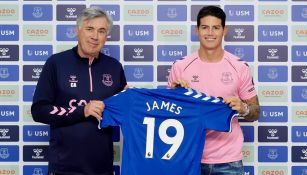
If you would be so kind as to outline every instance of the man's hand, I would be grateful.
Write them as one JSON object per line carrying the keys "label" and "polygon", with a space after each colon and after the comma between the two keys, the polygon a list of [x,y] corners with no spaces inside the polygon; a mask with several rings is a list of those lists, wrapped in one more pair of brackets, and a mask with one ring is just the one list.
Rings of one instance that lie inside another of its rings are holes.
{"label": "man's hand", "polygon": [[244,114],[246,111],[246,107],[245,107],[243,102],[237,97],[233,96],[230,97],[226,98],[223,99],[223,101],[224,103],[229,105],[232,109],[233,110],[235,110],[239,112],[239,114]]}
{"label": "man's hand", "polygon": [[172,82],[171,88],[183,87],[187,89],[189,88],[189,84],[188,81],[184,80],[176,80]]}
{"label": "man's hand", "polygon": [[86,118],[90,116],[92,116],[99,120],[103,119],[102,118],[102,113],[104,110],[105,106],[103,102],[101,101],[95,100],[91,100],[84,108],[84,114]]}
{"label": "man's hand", "polygon": [[232,109],[237,111],[248,121],[254,121],[258,120],[260,111],[259,103],[257,95],[249,99],[247,99],[243,101],[237,97],[233,96],[232,97],[224,98],[223,102],[229,105]]}

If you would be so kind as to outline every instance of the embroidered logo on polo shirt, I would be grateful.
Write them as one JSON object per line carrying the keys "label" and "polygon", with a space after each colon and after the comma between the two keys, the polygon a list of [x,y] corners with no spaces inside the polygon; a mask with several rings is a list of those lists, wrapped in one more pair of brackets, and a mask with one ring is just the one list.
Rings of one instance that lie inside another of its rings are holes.
{"label": "embroidered logo on polo shirt", "polygon": [[78,80],[76,78],[78,77],[75,75],[70,75],[69,84],[70,82],[70,87],[72,88],[76,88],[77,86]]}
{"label": "embroidered logo on polo shirt", "polygon": [[102,83],[107,86],[112,86],[113,82],[112,77],[110,74],[103,74],[103,76]]}
{"label": "embroidered logo on polo shirt", "polygon": [[231,72],[223,72],[222,74],[222,78],[221,79],[222,83],[226,84],[230,84],[234,81],[233,80]]}
{"label": "embroidered logo on polo shirt", "polygon": [[199,76],[197,75],[193,75],[192,78],[194,78],[190,81],[193,82],[199,82]]}

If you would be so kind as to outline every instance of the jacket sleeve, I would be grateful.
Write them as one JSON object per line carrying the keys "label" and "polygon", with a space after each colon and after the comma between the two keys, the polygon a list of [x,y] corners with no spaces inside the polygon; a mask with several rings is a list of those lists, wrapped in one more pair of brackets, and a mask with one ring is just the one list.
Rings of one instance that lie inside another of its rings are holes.
{"label": "jacket sleeve", "polygon": [[33,102],[31,107],[31,111],[32,115],[34,121],[46,124],[48,124],[52,127],[56,127],[67,126],[81,121],[85,119],[84,114],[84,106],[79,105],[81,106],[70,108],[67,103],[67,106],[57,106],[56,99],[58,98],[57,73],[56,67],[51,56],[46,62],[44,66],[36,87],[33,98]]}
{"label": "jacket sleeve", "polygon": [[124,89],[128,87],[125,75],[124,71],[122,66],[121,65],[120,72],[120,90],[116,93],[118,93]]}

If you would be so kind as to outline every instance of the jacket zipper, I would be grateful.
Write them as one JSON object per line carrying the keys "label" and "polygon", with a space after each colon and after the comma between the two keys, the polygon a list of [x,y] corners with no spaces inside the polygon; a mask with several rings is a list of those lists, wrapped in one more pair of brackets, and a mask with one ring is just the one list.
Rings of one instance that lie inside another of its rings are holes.
{"label": "jacket zipper", "polygon": [[93,62],[94,59],[89,59],[89,72],[90,86],[90,94],[92,97],[93,88],[92,75],[91,66]]}

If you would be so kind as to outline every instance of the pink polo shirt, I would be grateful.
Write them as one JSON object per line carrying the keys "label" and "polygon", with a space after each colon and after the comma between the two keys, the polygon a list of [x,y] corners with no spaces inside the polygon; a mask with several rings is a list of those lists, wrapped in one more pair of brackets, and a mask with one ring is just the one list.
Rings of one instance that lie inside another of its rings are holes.
{"label": "pink polo shirt", "polygon": [[[224,51],[223,59],[219,62],[213,63],[204,62],[199,57],[198,52],[195,52],[185,57],[181,60],[176,61],[172,67],[169,77],[168,83],[169,87],[173,81],[179,79],[188,81],[191,88],[212,96],[225,98],[231,96],[237,96],[241,99],[248,99],[257,95],[252,80],[252,76],[249,68],[244,61],[239,60],[239,58],[228,52]],[[202,163],[214,164],[215,163],[224,163],[242,160],[243,134],[237,118],[234,118],[232,124],[232,133],[217,132],[212,130],[207,131],[205,144],[202,159]]]}

